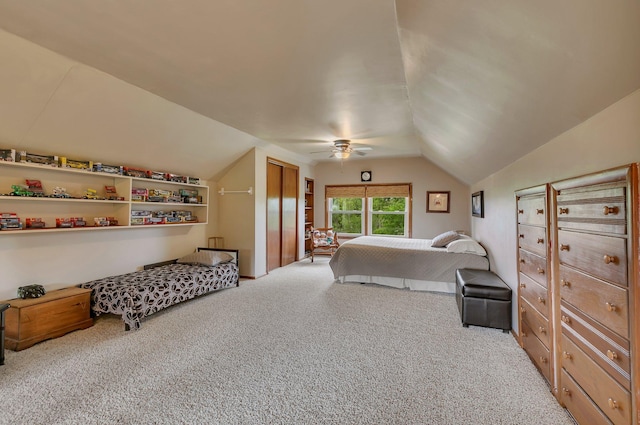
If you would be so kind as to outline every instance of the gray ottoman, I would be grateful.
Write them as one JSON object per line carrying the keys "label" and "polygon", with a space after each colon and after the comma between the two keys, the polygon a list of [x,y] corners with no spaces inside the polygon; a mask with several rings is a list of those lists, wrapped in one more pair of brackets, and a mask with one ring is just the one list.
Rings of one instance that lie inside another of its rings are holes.
{"label": "gray ottoman", "polygon": [[490,271],[473,269],[457,269],[456,274],[456,299],[463,327],[471,325],[502,329],[507,334],[511,328],[511,300],[512,290],[497,275]]}

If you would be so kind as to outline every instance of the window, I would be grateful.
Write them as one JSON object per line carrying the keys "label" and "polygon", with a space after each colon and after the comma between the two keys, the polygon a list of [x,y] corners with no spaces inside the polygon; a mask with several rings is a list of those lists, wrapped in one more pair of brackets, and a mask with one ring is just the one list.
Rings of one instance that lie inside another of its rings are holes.
{"label": "window", "polygon": [[406,183],[401,185],[385,185],[327,186],[325,195],[327,208],[326,222],[328,227],[333,227],[336,232],[344,236],[377,235],[410,237],[410,226],[411,210],[410,205],[411,185]]}
{"label": "window", "polygon": [[330,221],[329,227],[333,227],[336,232],[343,234],[362,234],[364,229],[363,208],[363,198],[331,198]]}
{"label": "window", "polygon": [[408,236],[408,224],[407,197],[377,197],[373,198],[368,198],[369,206],[368,234],[379,235]]}

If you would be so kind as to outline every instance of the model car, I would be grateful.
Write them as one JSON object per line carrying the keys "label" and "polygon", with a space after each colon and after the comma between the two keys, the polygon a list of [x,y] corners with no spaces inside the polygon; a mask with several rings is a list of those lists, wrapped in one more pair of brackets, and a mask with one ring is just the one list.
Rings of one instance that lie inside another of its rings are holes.
{"label": "model car", "polygon": [[71,196],[66,192],[66,188],[62,187],[54,187],[53,192],[53,193],[49,195],[50,197],[57,198],[71,198]]}
{"label": "model car", "polygon": [[34,196],[34,193],[27,188],[29,187],[22,185],[13,185],[11,186],[12,192],[8,194],[11,196],[30,196],[28,197]]}
{"label": "model car", "polygon": [[97,196],[97,191],[94,189],[88,188],[90,189],[87,189],[84,196],[82,197],[85,199],[96,199],[94,200],[100,199],[102,199]]}

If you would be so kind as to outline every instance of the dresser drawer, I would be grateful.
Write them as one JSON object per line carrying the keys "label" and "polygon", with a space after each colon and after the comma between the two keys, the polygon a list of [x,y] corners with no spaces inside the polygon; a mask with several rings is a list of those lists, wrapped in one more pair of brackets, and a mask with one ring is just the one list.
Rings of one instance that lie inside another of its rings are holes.
{"label": "dresser drawer", "polygon": [[551,382],[550,359],[550,354],[549,350],[535,335],[529,327],[527,323],[524,320],[521,324],[521,337],[523,348],[527,353],[535,365],[548,382]]}
{"label": "dresser drawer", "polygon": [[549,318],[549,305],[547,288],[540,285],[524,274],[520,273],[519,275],[520,285],[520,296],[526,300],[532,305],[547,319]]}
{"label": "dresser drawer", "polygon": [[563,368],[561,374],[561,401],[569,411],[579,424],[600,425],[609,425],[613,423],[607,417],[593,402],[589,397]]}
{"label": "dresser drawer", "polygon": [[629,425],[631,421],[631,394],[613,379],[563,333],[561,340],[562,356],[562,366],[567,371],[594,402],[609,418],[615,425]]}
{"label": "dresser drawer", "polygon": [[626,234],[627,230],[626,215],[626,199],[624,186],[587,191],[571,192],[562,191],[557,197],[557,217],[558,227],[563,228],[622,234]]}
{"label": "dresser drawer", "polygon": [[629,341],[612,332],[593,320],[583,313],[563,301],[561,305],[561,314],[562,332],[586,353],[603,369],[625,388],[630,390],[630,348]]}
{"label": "dresser drawer", "polygon": [[626,240],[621,238],[588,234],[559,230],[558,235],[558,256],[560,263],[572,266],[601,279],[627,286],[627,263]]}
{"label": "dresser drawer", "polygon": [[539,196],[522,197],[517,201],[518,215],[518,223],[542,226],[546,226],[546,197],[543,195]]}
{"label": "dresser drawer", "polygon": [[543,286],[547,288],[547,259],[521,249],[519,251],[519,271]]}
{"label": "dresser drawer", "polygon": [[618,286],[610,284],[565,266],[559,266],[560,290],[561,299],[573,305],[604,325],[625,338],[629,338],[628,307],[628,290]]}
{"label": "dresser drawer", "polygon": [[520,316],[522,322],[526,322],[530,329],[547,348],[549,347],[549,320],[544,316],[523,298],[520,298]]}
{"label": "dresser drawer", "polygon": [[518,235],[519,247],[523,249],[534,253],[545,258],[546,254],[546,228],[527,225],[518,225]]}

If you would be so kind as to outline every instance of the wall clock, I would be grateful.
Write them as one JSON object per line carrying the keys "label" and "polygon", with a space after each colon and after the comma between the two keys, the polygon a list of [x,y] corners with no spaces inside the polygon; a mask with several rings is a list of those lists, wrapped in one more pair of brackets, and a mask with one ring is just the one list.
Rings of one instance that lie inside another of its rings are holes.
{"label": "wall clock", "polygon": [[372,179],[372,172],[370,171],[362,171],[361,174],[361,181],[364,182],[370,182]]}

